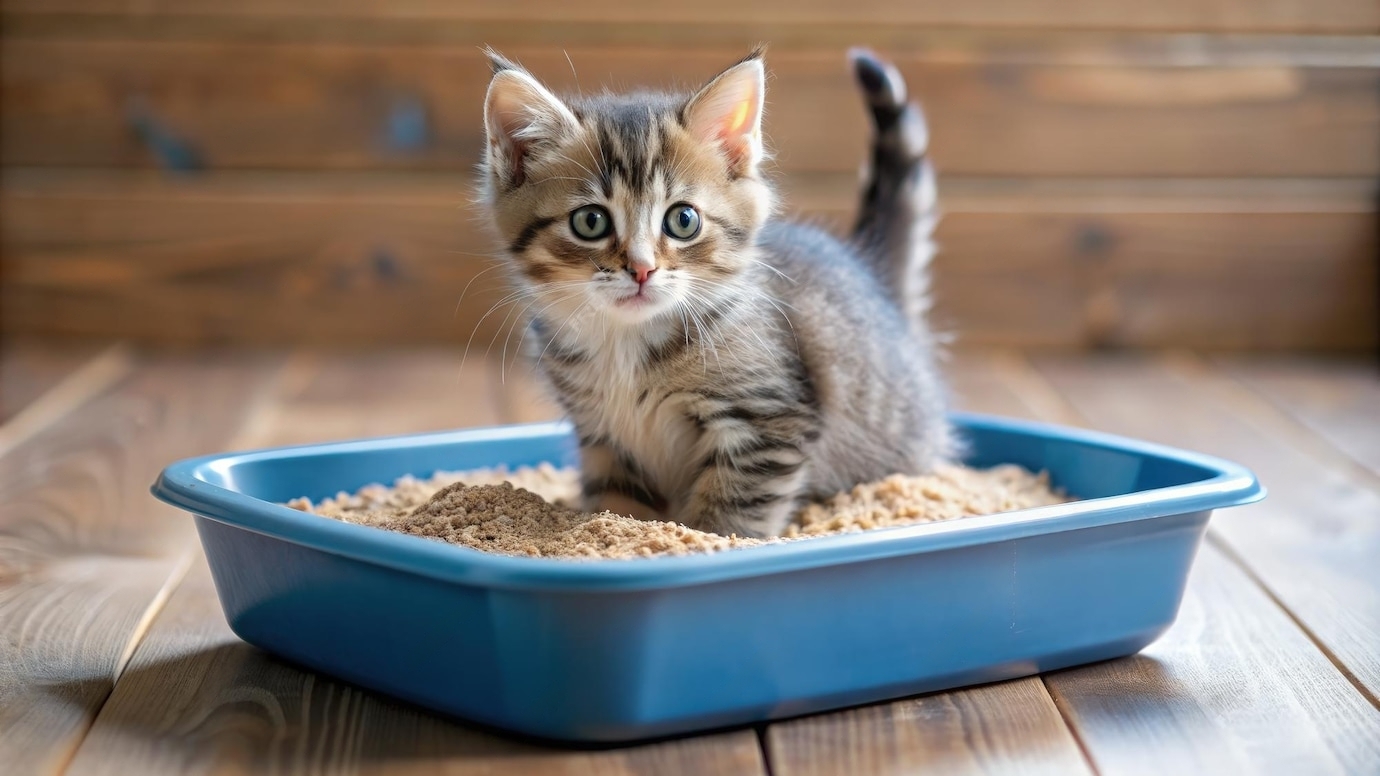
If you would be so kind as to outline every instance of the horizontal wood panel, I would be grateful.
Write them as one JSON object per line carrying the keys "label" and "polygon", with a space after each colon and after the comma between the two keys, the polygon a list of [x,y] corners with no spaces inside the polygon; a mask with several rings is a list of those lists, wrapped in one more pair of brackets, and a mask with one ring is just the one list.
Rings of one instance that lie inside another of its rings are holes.
{"label": "horizontal wood panel", "polygon": [[[502,353],[510,308],[494,308],[506,283],[463,185],[447,176],[225,174],[183,179],[146,175],[29,171],[9,173],[4,185],[5,325],[17,333],[123,336],[158,342],[467,343],[473,331],[475,353]],[[1375,237],[1369,185],[1349,182],[1134,182],[1106,183],[959,180],[940,183],[944,210],[936,272],[937,324],[968,342],[1043,346],[1164,345],[1235,349],[1319,348],[1360,349],[1375,344]],[[846,224],[855,185],[850,179],[800,179],[785,192],[797,211],[828,223]]]}
{"label": "horizontal wood panel", "polygon": [[533,0],[515,5],[481,1],[411,0],[392,2],[385,0],[294,0],[280,3],[273,0],[186,0],[131,3],[120,0],[6,0],[6,14],[202,15],[217,18],[251,16],[321,18],[353,16],[375,19],[408,18],[510,21],[517,25],[529,20],[584,22],[695,22],[707,18],[740,24],[766,24],[785,17],[805,23],[832,24],[862,21],[886,24],[1021,26],[1043,28],[1175,29],[1217,31],[1380,32],[1380,9],[1366,0],[1292,0],[1263,3],[1247,0],[1166,0],[1157,3],[1087,0],[976,0],[959,4],[942,0],[871,0],[861,3],[842,4],[828,0],[774,0],[746,3],[729,0],[703,0],[687,6],[604,1],[573,4],[556,0]]}
{"label": "horizontal wood panel", "polygon": [[803,50],[837,52],[859,44],[898,54],[923,55],[926,61],[1061,65],[1250,66],[1285,64],[1304,66],[1373,67],[1380,58],[1380,43],[1370,34],[1292,34],[1284,32],[1205,35],[1197,32],[1143,31],[1122,28],[1089,30],[1067,27],[1040,29],[986,25],[957,27],[856,18],[822,24],[787,15],[749,24],[708,17],[669,23],[661,19],[609,21],[528,19],[521,21],[411,15],[368,16],[343,14],[308,16],[251,14],[131,13],[124,14],[15,12],[0,6],[3,37],[15,39],[352,44],[467,47],[654,48],[661,50],[725,49],[741,51],[766,42],[772,52]]}
{"label": "horizontal wood panel", "polygon": [[[3,54],[3,160],[6,165],[137,167],[162,163],[225,168],[445,169],[468,174],[482,145],[481,109],[488,73],[476,45],[437,46],[310,43],[279,44],[6,38]],[[1213,44],[1182,41],[1151,57],[1135,42],[1122,42],[1120,59],[1102,51],[1103,65],[1050,64],[991,61],[981,40],[940,38],[896,58],[932,121],[933,153],[942,170],[955,175],[1252,176],[1363,176],[1380,174],[1380,66],[1308,66],[1279,57],[1244,57],[1230,65],[1212,64],[1211,56],[1183,59],[1183,50],[1212,50]],[[772,52],[766,130],[782,170],[852,172],[863,158],[867,126],[840,49]],[[589,46],[504,46],[556,89],[698,84],[741,55],[742,47]]]}

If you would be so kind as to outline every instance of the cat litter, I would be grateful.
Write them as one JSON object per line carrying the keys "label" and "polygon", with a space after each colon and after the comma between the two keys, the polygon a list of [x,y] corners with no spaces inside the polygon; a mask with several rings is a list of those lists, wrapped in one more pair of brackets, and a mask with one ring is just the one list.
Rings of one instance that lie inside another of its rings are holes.
{"label": "cat litter", "polygon": [[[495,553],[536,557],[608,559],[682,555],[761,545],[775,541],[707,533],[672,522],[641,520],[611,513],[583,513],[573,508],[581,492],[577,469],[544,465],[509,470],[492,468],[460,473],[439,473],[423,481],[409,476],[398,479],[391,488],[376,484],[314,504],[306,498],[289,502],[293,508],[339,520],[433,539]],[[1047,474],[1036,475],[1018,466],[1005,465],[984,470],[947,465],[926,476],[894,475],[877,482],[863,484],[803,510],[786,530],[786,540],[999,513],[1066,502],[1071,500],[1050,487]]]}

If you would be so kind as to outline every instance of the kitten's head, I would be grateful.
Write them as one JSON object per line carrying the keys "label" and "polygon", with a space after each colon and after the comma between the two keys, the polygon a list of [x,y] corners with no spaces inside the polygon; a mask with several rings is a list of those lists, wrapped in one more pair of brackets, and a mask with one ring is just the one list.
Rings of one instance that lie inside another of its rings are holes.
{"label": "kitten's head", "polygon": [[697,306],[697,301],[728,295],[752,262],[752,244],[771,208],[771,191],[759,174],[765,70],[758,50],[690,95],[642,93],[561,100],[523,69],[491,52],[494,74],[486,96],[485,119],[488,142],[483,172],[485,194],[496,226],[515,263],[515,275],[539,299],[535,307],[556,313],[588,308],[625,323],[642,322]]}

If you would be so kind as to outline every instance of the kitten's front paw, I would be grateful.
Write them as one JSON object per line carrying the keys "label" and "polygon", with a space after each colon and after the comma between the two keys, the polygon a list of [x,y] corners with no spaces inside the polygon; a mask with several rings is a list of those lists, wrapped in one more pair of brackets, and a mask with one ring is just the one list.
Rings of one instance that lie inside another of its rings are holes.
{"label": "kitten's front paw", "polygon": [[673,519],[690,528],[723,536],[736,536],[746,538],[767,538],[779,535],[790,515],[783,518],[777,513],[782,510],[772,510],[766,515],[740,511],[708,509],[697,510],[692,506],[686,509],[679,511]]}
{"label": "kitten's front paw", "polygon": [[612,492],[604,492],[590,499],[587,505],[588,510],[594,512],[611,512],[615,514],[629,516],[646,521],[659,521],[667,519],[658,510],[622,493]]}

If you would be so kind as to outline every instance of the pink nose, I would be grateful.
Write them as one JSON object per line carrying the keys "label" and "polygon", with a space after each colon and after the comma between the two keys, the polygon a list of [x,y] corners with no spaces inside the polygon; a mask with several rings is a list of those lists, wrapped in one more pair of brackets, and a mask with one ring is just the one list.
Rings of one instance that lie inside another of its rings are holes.
{"label": "pink nose", "polygon": [[635,265],[629,268],[629,271],[635,278],[638,284],[642,285],[646,283],[652,274],[656,271],[656,267],[648,267],[644,265]]}

